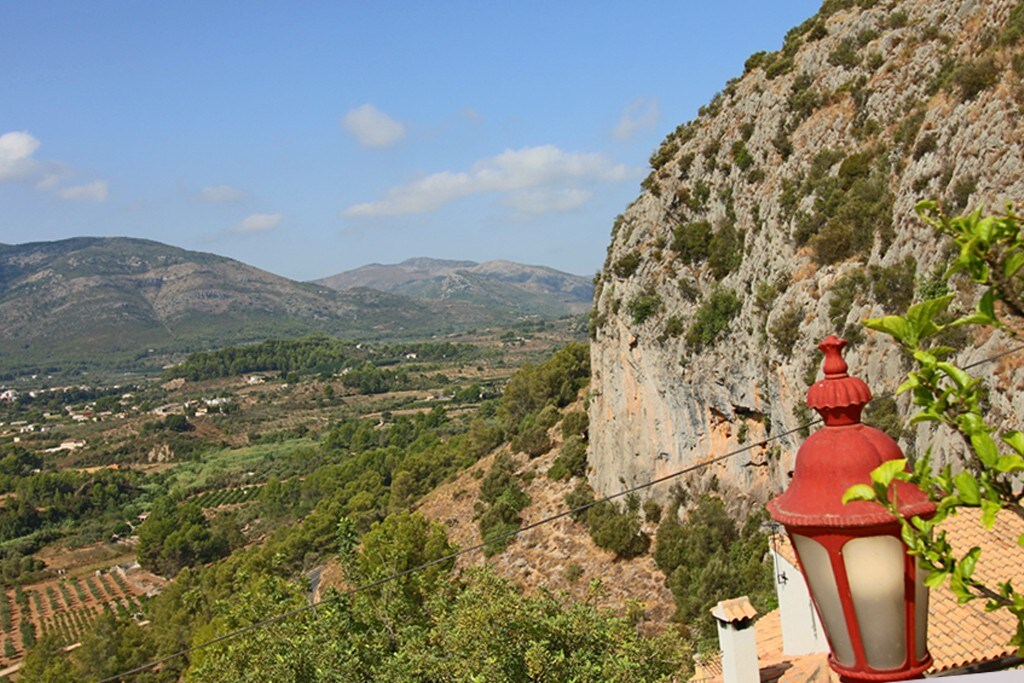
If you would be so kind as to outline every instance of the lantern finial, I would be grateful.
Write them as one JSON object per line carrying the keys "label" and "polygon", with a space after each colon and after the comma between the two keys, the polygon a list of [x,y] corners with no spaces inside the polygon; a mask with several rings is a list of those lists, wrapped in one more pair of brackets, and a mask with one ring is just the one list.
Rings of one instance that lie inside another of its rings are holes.
{"label": "lantern finial", "polygon": [[864,407],[872,397],[870,390],[862,380],[847,374],[848,366],[842,356],[842,349],[847,345],[846,341],[830,334],[817,346],[825,355],[823,366],[825,379],[814,384],[807,392],[807,405],[819,412],[827,426],[841,426],[860,422],[860,415]]}
{"label": "lantern finial", "polygon": [[847,377],[848,366],[842,356],[842,350],[848,343],[844,340],[839,338],[834,335],[830,335],[818,344],[818,348],[824,353],[825,359],[823,365],[823,369],[827,378],[832,379],[838,379]]}

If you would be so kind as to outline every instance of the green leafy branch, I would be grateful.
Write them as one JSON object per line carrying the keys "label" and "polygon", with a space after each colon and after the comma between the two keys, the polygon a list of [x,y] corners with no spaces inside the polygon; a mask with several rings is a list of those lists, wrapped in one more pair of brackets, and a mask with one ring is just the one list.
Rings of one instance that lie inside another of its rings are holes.
{"label": "green leafy branch", "polygon": [[[982,552],[978,546],[957,557],[940,524],[963,508],[978,508],[983,526],[991,530],[1000,511],[1009,511],[1024,520],[1024,492],[1019,492],[1020,475],[1024,470],[1024,432],[1008,430],[1001,433],[987,421],[983,410],[984,382],[950,360],[957,349],[941,344],[939,335],[946,329],[969,326],[996,328],[1020,340],[1019,325],[1024,318],[1024,241],[1020,233],[1021,219],[1008,204],[1005,213],[983,217],[980,210],[966,216],[951,218],[944,215],[934,201],[917,204],[917,215],[953,241],[960,251],[946,274],[947,279],[961,272],[983,289],[974,312],[956,318],[949,313],[954,293],[912,305],[905,314],[865,320],[865,326],[893,337],[913,356],[916,364],[896,393],[910,393],[913,404],[919,408],[911,422],[935,422],[953,429],[964,440],[967,455],[962,470],[954,473],[949,464],[935,473],[929,452],[908,471],[906,459],[887,462],[871,473],[871,483],[850,487],[842,500],[877,501],[900,520],[903,540],[928,573],[926,583],[932,588],[946,581],[961,603],[984,597],[987,610],[1008,609],[1018,620],[1017,634],[1011,642],[1024,654],[1024,594],[1017,591],[1009,580],[992,587],[974,576]],[[911,482],[921,487],[937,505],[937,513],[929,520],[899,515],[892,485],[896,481]],[[1024,533],[1016,541],[1024,547]]]}

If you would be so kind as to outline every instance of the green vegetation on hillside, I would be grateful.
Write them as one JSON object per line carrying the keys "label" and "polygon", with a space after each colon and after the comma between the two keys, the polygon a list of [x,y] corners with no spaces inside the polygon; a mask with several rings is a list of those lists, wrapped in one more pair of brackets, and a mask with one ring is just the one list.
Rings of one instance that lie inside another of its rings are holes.
{"label": "green vegetation on hillside", "polygon": [[[548,432],[562,418],[563,465],[574,475],[585,467],[586,412],[560,412],[577,399],[589,376],[588,347],[571,343],[540,364],[525,366],[510,379],[501,400],[480,400],[477,388],[472,409],[458,415],[438,407],[406,413],[341,418],[315,439],[267,440],[244,448],[209,449],[161,474],[102,472],[76,477],[126,477],[148,493],[148,518],[139,528],[139,558],[145,565],[177,577],[143,608],[151,625],[142,629],[129,617],[112,613],[97,618],[80,648],[67,657],[54,654],[52,641],[44,638],[27,660],[30,681],[56,675],[94,681],[307,603],[305,573],[337,555],[347,583],[361,586],[445,557],[456,549],[440,527],[409,511],[419,497],[502,443],[539,429]],[[470,671],[496,681],[561,680],[602,681],[669,680],[689,670],[690,646],[673,628],[655,637],[640,634],[631,620],[544,593],[531,597],[484,569],[453,575],[453,561],[448,560],[344,598],[331,593],[319,608],[190,655],[138,676],[140,681],[173,681],[186,671],[189,680],[423,680],[437,676],[466,681]],[[508,455],[499,456],[481,483],[480,525],[486,540],[515,529],[527,497]],[[0,466],[18,492],[42,475],[32,472],[37,462],[22,452],[0,459]],[[596,507],[593,526],[613,534],[619,518],[634,525],[635,504],[625,517],[607,504]],[[121,516],[133,508],[115,496],[107,507]],[[232,491],[236,507],[226,511],[215,506],[230,499],[217,491]],[[245,542],[265,533],[265,540],[245,546]]]}
{"label": "green vegetation on hillside", "polygon": [[767,558],[769,540],[759,526],[768,518],[764,509],[749,516],[742,526],[727,512],[721,498],[706,494],[701,496],[680,523],[678,502],[669,509],[658,529],[654,558],[676,600],[676,620],[686,625],[698,649],[706,651],[717,646],[716,625],[709,611],[718,601],[748,595],[759,612],[763,614],[775,607],[776,601],[771,563]]}
{"label": "green vegetation on hillside", "polygon": [[194,380],[228,377],[257,372],[278,372],[284,375],[328,375],[347,370],[364,374],[372,371],[365,369],[367,364],[374,368],[394,364],[404,357],[410,357],[422,362],[472,360],[481,357],[481,349],[469,344],[435,343],[411,343],[404,345],[387,345],[371,346],[320,335],[314,335],[295,340],[271,340],[248,346],[233,346],[216,351],[192,353],[186,361],[168,370],[166,374],[169,378],[179,377]]}

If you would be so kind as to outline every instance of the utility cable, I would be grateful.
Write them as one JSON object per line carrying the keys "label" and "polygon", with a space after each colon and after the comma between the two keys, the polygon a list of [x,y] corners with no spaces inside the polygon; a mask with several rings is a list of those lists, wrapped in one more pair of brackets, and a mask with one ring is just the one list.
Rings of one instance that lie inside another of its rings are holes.
{"label": "utility cable", "polygon": [[[349,588],[321,601],[300,607],[232,631],[102,680],[98,683],[112,683],[138,674],[183,656],[305,612],[314,611],[317,607],[331,603],[353,594],[372,589],[434,566],[452,561],[464,555],[481,550],[488,545],[510,539],[531,530],[586,510],[599,504],[617,499],[658,485],[715,464],[809,428],[823,421],[820,417],[798,426],[729,452],[700,462],[666,475],[541,519],[495,537],[486,542],[477,543],[444,556],[368,583]],[[1024,350],[1024,344],[964,366],[964,370],[976,367]],[[872,398],[880,399],[893,397],[897,393],[893,391]]]}

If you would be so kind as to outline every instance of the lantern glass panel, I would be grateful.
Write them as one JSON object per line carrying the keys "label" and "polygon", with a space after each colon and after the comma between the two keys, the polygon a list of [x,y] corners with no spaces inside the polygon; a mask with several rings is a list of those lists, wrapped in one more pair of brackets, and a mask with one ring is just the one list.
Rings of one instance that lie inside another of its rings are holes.
{"label": "lantern glass panel", "polygon": [[916,575],[915,588],[915,654],[917,661],[923,661],[927,655],[927,622],[929,603],[929,589],[925,583],[929,572],[921,566],[919,561],[915,560]]}
{"label": "lantern glass panel", "polygon": [[856,538],[848,541],[842,549],[848,581],[868,665],[875,670],[899,669],[906,661],[905,604],[905,547],[900,539],[889,535]]}
{"label": "lantern glass panel", "polygon": [[792,533],[791,537],[807,578],[808,585],[818,610],[835,658],[842,665],[849,667],[855,666],[855,658],[850,635],[847,628],[843,606],[832,569],[831,559],[828,550],[812,538]]}

